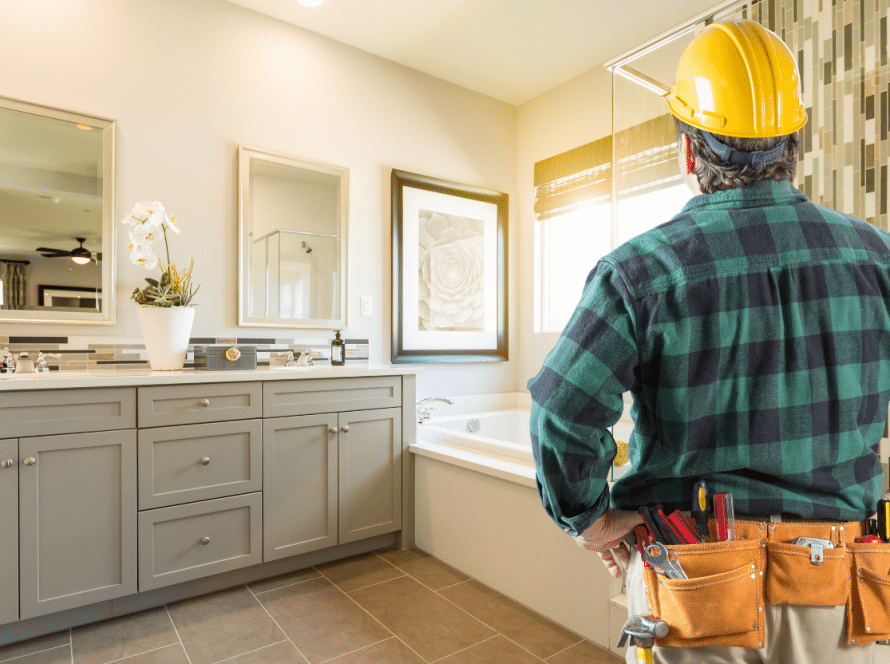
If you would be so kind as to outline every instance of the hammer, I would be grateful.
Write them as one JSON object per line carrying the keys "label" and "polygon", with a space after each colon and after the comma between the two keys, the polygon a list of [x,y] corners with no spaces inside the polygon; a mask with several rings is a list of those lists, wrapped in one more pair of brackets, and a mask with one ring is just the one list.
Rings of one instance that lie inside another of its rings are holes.
{"label": "hammer", "polygon": [[666,622],[639,615],[630,617],[623,627],[618,647],[622,649],[630,636],[630,645],[637,647],[637,659],[640,664],[652,664],[652,650],[656,638],[664,638],[668,633],[669,627]]}

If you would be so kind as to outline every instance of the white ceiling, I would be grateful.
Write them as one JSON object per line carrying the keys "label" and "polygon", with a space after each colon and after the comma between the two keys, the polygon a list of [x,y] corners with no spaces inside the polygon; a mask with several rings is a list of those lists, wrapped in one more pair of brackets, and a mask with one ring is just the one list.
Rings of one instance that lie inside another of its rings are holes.
{"label": "white ceiling", "polygon": [[328,0],[320,7],[306,7],[293,0],[227,0],[234,3],[517,106],[718,5],[718,0],[486,0]]}

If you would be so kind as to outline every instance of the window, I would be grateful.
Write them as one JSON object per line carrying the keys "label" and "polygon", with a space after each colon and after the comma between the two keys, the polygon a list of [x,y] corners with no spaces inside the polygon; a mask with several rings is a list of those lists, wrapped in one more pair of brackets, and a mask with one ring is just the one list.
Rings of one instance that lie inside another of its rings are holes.
{"label": "window", "polygon": [[612,246],[611,193],[611,136],[535,163],[536,261],[535,332],[561,332],[578,303],[587,276],[601,256],[609,252]]}

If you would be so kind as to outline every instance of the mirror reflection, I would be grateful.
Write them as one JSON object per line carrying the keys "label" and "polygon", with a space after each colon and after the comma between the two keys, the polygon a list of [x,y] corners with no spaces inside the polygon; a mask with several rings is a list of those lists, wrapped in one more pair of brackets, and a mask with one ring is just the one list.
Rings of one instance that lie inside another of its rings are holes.
{"label": "mirror reflection", "polygon": [[240,325],[255,326],[335,328],[345,326],[345,214],[348,191],[346,169],[299,161],[283,156],[242,147],[239,155],[241,251]]}
{"label": "mirror reflection", "polygon": [[0,320],[26,322],[112,323],[113,308],[102,293],[112,293],[111,224],[113,181],[113,122],[0,97]]}

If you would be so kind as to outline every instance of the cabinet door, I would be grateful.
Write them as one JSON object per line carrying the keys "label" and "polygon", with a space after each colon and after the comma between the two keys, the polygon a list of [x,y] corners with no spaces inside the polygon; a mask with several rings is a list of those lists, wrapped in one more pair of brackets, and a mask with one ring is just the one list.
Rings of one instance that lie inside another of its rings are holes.
{"label": "cabinet door", "polygon": [[20,525],[20,560],[21,618],[25,619],[135,593],[137,589],[136,576],[136,432],[132,430],[19,439]]}
{"label": "cabinet door", "polygon": [[[18,620],[19,565],[18,556],[18,439],[0,440],[0,625]],[[10,467],[4,467],[3,461],[11,461]]]}
{"label": "cabinet door", "polygon": [[385,409],[339,413],[339,543],[341,544],[399,530],[401,526],[401,408]]}
{"label": "cabinet door", "polygon": [[264,561],[270,561],[337,545],[337,414],[328,414],[268,419],[264,421],[263,438],[263,501]]}

